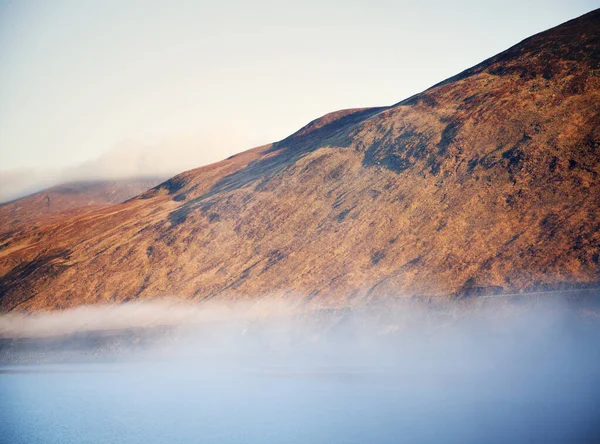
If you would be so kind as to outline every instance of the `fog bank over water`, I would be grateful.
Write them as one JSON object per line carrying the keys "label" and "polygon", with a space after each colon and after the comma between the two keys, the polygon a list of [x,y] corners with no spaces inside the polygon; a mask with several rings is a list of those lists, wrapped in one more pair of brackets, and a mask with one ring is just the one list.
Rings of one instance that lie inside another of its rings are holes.
{"label": "fog bank over water", "polygon": [[82,308],[65,312],[0,317],[0,362],[11,365],[0,366],[0,427],[14,443],[35,441],[43,436],[46,442],[215,442],[238,443],[279,442],[299,443],[422,442],[595,442],[600,436],[597,420],[600,415],[600,349],[600,322],[597,299],[522,298],[446,303],[400,300],[366,304],[362,308],[317,309],[268,297],[257,303],[210,303],[198,305],[169,301]]}
{"label": "fog bank over water", "polygon": [[583,288],[579,290],[556,291],[504,296],[495,296],[457,301],[451,301],[443,299],[391,297],[386,299],[359,302],[354,305],[342,306],[312,303],[299,295],[285,297],[276,293],[266,295],[245,301],[223,299],[195,302],[169,297],[116,304],[103,304],[84,306],[62,311],[41,311],[30,313],[14,312],[0,315],[0,337],[5,338],[57,336],[75,333],[126,329],[130,328],[175,327],[201,328],[207,324],[245,321],[259,324],[277,319],[297,329],[298,318],[304,320],[350,318],[355,326],[370,322],[372,328],[384,334],[410,328],[422,330],[426,327],[437,329],[450,326],[457,327],[481,318],[494,319],[510,330],[510,322],[525,317],[529,322],[536,324],[549,317],[558,319],[568,316],[578,316],[591,322],[600,316],[600,290]]}

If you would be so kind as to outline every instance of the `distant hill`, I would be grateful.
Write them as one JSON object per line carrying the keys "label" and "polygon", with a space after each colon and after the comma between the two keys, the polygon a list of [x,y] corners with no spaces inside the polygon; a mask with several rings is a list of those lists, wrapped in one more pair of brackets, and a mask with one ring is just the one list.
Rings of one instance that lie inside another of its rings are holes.
{"label": "distant hill", "polygon": [[0,230],[5,231],[47,216],[66,212],[77,213],[88,211],[94,207],[122,202],[139,194],[155,186],[163,180],[158,178],[135,178],[133,179],[111,180],[103,180],[67,183],[55,186],[16,200],[0,204]]}
{"label": "distant hill", "polygon": [[362,303],[375,298],[418,295],[426,297],[462,298],[539,289],[590,286],[600,283],[600,14],[598,10],[533,37],[417,95],[388,107],[339,111],[316,120],[284,140],[251,150],[218,163],[181,174],[125,203],[75,215],[51,225],[32,227],[0,236],[0,310],[65,309],[82,304],[116,302],[167,295],[200,300],[212,298],[252,299],[273,292],[287,298],[302,298],[315,304],[337,306]]}

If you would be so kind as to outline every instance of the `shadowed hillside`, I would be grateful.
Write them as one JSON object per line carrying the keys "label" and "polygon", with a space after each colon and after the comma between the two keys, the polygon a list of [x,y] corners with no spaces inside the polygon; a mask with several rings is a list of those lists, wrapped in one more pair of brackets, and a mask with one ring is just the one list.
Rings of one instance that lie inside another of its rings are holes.
{"label": "shadowed hillside", "polygon": [[80,214],[44,226],[22,227],[0,236],[0,306],[2,310],[62,309],[76,305],[174,295],[192,299],[224,298],[247,299],[274,292],[286,297],[302,297],[317,304],[337,306],[362,303],[375,298],[418,295],[458,298],[544,289],[600,286],[600,11],[596,11],[530,38],[484,62],[392,107],[338,111],[316,120],[283,141],[250,150],[213,165],[185,172],[125,203]]}

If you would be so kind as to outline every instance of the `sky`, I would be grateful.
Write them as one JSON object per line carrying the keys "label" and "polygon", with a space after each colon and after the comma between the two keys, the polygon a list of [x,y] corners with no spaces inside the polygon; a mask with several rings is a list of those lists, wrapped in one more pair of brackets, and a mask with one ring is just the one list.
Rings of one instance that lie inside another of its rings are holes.
{"label": "sky", "polygon": [[339,109],[394,104],[511,46],[525,38],[597,8],[600,1],[567,0],[447,1],[354,1],[308,0],[295,2],[269,1],[126,1],[0,0],[0,202],[60,182],[72,180],[146,176],[171,176],[179,172],[226,158],[231,154],[283,138],[317,117]]}

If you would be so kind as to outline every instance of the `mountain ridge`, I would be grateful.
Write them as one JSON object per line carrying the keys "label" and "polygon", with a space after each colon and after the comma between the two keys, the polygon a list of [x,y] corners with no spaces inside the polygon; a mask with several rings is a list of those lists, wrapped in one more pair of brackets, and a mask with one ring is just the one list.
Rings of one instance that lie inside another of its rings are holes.
{"label": "mountain ridge", "polygon": [[487,60],[390,107],[344,110],[321,116],[283,140],[250,150],[211,165],[183,173],[122,204],[77,216],[46,227],[27,229],[0,238],[0,310],[62,309],[78,305],[175,295],[189,299],[229,298],[246,299],[269,293],[332,305],[359,304],[374,298],[413,296],[461,298],[539,288],[593,286],[600,282],[600,202],[593,196],[600,196],[600,100],[599,49],[600,9],[532,37]]}

